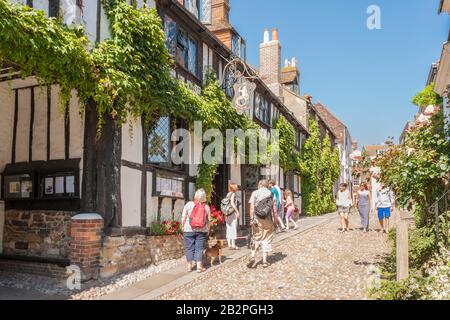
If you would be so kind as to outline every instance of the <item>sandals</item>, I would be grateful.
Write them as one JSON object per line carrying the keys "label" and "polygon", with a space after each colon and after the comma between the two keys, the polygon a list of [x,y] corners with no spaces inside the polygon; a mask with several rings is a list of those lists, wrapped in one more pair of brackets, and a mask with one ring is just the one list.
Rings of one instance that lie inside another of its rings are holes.
{"label": "sandals", "polygon": [[262,265],[264,269],[266,269],[270,267],[270,264],[268,262],[264,262],[266,263],[262,263],[264,264]]}
{"label": "sandals", "polygon": [[206,272],[206,269],[202,267],[203,268],[198,268],[197,272],[199,273],[203,273]]}
{"label": "sandals", "polygon": [[257,263],[256,264],[256,260],[255,258],[251,258],[247,265],[248,268],[251,269],[256,269]]}

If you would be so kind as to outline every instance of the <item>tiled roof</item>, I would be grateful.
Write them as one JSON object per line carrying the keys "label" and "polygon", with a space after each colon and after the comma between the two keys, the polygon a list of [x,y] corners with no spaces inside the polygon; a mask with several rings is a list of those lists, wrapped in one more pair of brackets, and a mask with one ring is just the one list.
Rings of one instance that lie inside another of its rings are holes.
{"label": "tiled roof", "polygon": [[[312,103],[310,103],[310,109],[313,113],[317,115],[317,116],[324,124],[329,131],[334,137],[334,139],[338,139],[338,135],[335,131],[326,121],[321,113],[317,110],[316,106]],[[305,96],[306,99],[309,100],[308,97],[310,96]]]}
{"label": "tiled roof", "polygon": [[346,127],[341,121],[328,110],[328,108],[323,105],[319,102],[315,104],[315,106],[317,110],[324,120],[333,130],[337,136],[337,139],[340,144],[344,144]]}
{"label": "tiled roof", "polygon": [[377,151],[382,150],[387,150],[389,147],[386,145],[374,145],[370,146],[364,146],[363,151],[366,155],[370,157],[374,157],[377,156]]}
{"label": "tiled roof", "polygon": [[282,70],[281,79],[281,83],[284,84],[293,82],[298,78],[299,72],[298,74],[298,69],[295,67],[284,67]]}

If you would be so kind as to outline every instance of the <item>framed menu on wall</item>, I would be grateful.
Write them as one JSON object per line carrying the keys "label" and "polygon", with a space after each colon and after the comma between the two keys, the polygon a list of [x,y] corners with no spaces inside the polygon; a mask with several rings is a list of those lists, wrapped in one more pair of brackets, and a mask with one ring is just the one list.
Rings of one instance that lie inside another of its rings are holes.
{"label": "framed menu on wall", "polygon": [[76,177],[74,173],[70,172],[66,172],[64,173],[60,173],[48,174],[41,178],[41,187],[42,185],[41,196],[44,198],[70,198],[76,196]]}
{"label": "framed menu on wall", "polygon": [[9,200],[10,199],[18,199],[16,200],[25,199],[30,199],[34,197],[34,183],[33,178],[31,174],[20,174],[18,175],[6,175],[4,178],[4,185],[5,199]]}
{"label": "framed menu on wall", "polygon": [[183,199],[185,198],[185,186],[186,178],[168,173],[157,172],[154,176],[153,189],[153,196],[172,198]]}

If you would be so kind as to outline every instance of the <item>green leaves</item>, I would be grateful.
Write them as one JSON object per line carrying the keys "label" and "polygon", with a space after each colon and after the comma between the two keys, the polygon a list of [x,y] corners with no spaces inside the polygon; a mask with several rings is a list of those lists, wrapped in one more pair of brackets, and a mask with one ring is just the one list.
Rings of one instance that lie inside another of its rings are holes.
{"label": "green leaves", "polygon": [[298,170],[300,169],[298,164],[299,162],[299,154],[296,150],[295,141],[295,129],[284,117],[280,117],[276,123],[274,128],[279,131],[279,142],[280,164],[285,171]]}
{"label": "green leaves", "polygon": [[303,175],[302,180],[302,192],[305,205],[306,213],[312,216],[334,211],[336,209],[333,194],[334,185],[338,180],[340,172],[339,150],[336,148],[332,148],[329,136],[325,137],[321,144],[319,125],[315,120],[310,120],[309,128],[310,134],[304,145],[300,166]]}
{"label": "green leaves", "polygon": [[417,106],[420,107],[426,107],[430,105],[438,105],[442,104],[442,99],[438,94],[434,92],[434,83],[428,85],[423,91],[419,93],[413,98],[412,103]]}
{"label": "green leaves", "polygon": [[386,155],[378,160],[376,163],[382,170],[382,180],[395,191],[397,200],[401,206],[405,206],[411,202],[415,204],[415,210],[416,220],[419,227],[432,224],[434,218],[428,209],[444,191],[445,182],[448,182],[448,174],[450,170],[450,143],[445,139],[443,127],[443,117],[442,112],[433,117],[430,125],[413,128],[408,134],[403,145],[396,146],[392,147]]}
{"label": "green leaves", "polygon": [[13,5],[6,0],[0,0],[0,14],[2,18],[0,25],[0,56],[2,61],[13,63],[19,67],[21,77],[25,77],[35,75],[40,83],[44,85],[59,83],[61,90],[62,105],[66,104],[70,98],[72,89],[78,90],[81,101],[86,102],[88,98],[94,95],[96,82],[94,61],[85,47],[87,40],[78,30],[73,30],[63,26],[54,18],[50,19],[45,17],[43,11],[32,10],[25,6]]}

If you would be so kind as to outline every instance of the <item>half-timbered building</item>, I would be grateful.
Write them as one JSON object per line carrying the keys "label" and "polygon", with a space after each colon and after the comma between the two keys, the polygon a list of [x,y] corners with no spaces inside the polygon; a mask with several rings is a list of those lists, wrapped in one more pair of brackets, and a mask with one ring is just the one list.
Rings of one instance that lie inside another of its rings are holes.
{"label": "half-timbered building", "polygon": [[[81,108],[74,90],[66,114],[61,113],[58,84],[46,87],[39,85],[34,77],[18,79],[13,65],[3,65],[0,74],[0,170],[1,177],[0,208],[0,261],[26,261],[37,263],[54,264],[64,266],[73,263],[70,228],[71,219],[81,212],[95,212],[103,218],[103,224],[99,258],[92,263],[106,276],[148,264],[152,259],[137,259],[136,263],[115,262],[115,243],[130,244],[129,255],[143,255],[148,244],[145,240],[146,231],[154,222],[180,218],[183,206],[194,194],[198,166],[193,164],[179,165],[172,163],[170,155],[174,145],[170,137],[175,128],[188,128],[185,120],[167,115],[152,120],[151,126],[146,127],[141,119],[134,119],[120,128],[111,123],[106,123],[100,138],[96,137],[97,118],[92,108]],[[245,42],[229,24],[219,28],[214,22],[220,10],[229,10],[229,1],[209,0],[140,0],[131,2],[139,6],[155,7],[160,15],[166,36],[167,47],[175,62],[173,75],[190,86],[195,92],[200,92],[207,72],[213,70],[224,85],[224,89],[231,98],[234,90],[228,81],[222,81],[227,76],[225,67],[230,60],[237,58],[245,65]],[[44,11],[50,16],[61,15],[66,24],[83,24],[92,45],[109,37],[109,25],[100,1],[17,0],[22,3]],[[255,71],[251,71],[256,88],[253,106],[246,114],[260,126],[262,135],[270,136],[276,118],[285,117],[296,129],[296,148],[300,151],[308,132],[305,127],[258,75]],[[222,164],[214,181],[215,189],[213,200],[217,205],[226,194],[229,181],[236,182],[240,187],[239,196],[243,212],[240,223],[242,227],[249,223],[247,203],[251,192],[255,190],[259,179],[272,177],[272,173],[255,166]],[[300,195],[298,174],[285,173],[281,170],[276,177],[282,188],[290,188]],[[72,10],[64,11],[67,5],[76,5],[75,16]]]}

